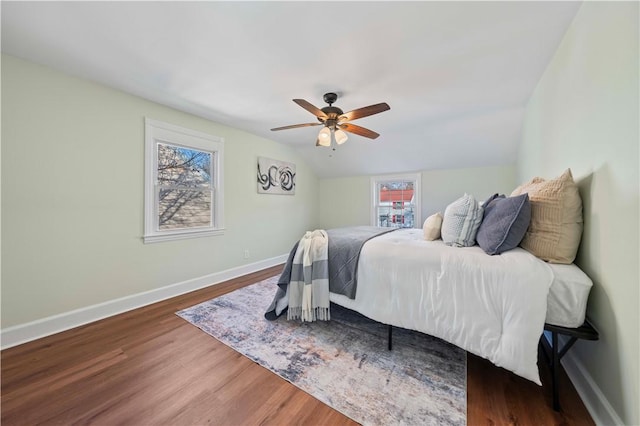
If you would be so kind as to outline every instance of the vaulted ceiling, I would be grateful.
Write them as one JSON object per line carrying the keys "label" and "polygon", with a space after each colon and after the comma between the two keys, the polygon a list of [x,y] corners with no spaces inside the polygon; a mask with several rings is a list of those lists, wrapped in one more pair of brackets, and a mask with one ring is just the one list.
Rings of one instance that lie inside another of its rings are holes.
{"label": "vaulted ceiling", "polygon": [[[319,177],[332,177],[509,164],[514,162],[526,104],[581,3],[575,2],[14,2],[2,1],[2,51],[88,79],[291,146],[311,165]],[[391,110],[353,122],[382,134],[375,141],[355,135],[335,150],[314,146],[319,126],[272,132],[271,127],[314,122],[314,116],[291,101],[295,98],[305,99],[321,109],[323,94],[331,91],[340,95],[335,105],[346,111],[385,101]]]}

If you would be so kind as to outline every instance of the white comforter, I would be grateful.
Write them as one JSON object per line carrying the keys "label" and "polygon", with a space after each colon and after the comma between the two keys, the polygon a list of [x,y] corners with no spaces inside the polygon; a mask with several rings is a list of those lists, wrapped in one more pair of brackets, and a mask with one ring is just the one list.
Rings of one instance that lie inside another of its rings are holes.
{"label": "white comforter", "polygon": [[478,247],[459,248],[446,246],[442,241],[424,241],[422,230],[407,229],[393,232],[372,239],[364,245],[359,259],[357,293],[353,300],[341,295],[331,294],[331,301],[359,312],[376,321],[418,331],[441,338],[534,382],[540,384],[537,362],[537,346],[544,327],[548,292],[554,275],[547,264],[519,247],[497,256],[489,256]]}

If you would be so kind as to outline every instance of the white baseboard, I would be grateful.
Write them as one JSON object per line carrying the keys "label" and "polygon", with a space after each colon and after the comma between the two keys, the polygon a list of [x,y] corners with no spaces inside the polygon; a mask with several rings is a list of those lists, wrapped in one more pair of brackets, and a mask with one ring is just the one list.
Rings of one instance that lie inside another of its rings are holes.
{"label": "white baseboard", "polygon": [[[565,355],[561,361],[562,365],[579,395],[585,406],[589,412],[596,425],[623,425],[624,423],[619,416],[597,384],[577,356],[570,350]],[[561,347],[565,343],[561,341],[559,346]]]}
{"label": "white baseboard", "polygon": [[219,283],[287,262],[287,254],[268,259],[166,286],[156,289],[93,305],[0,330],[0,349],[5,349],[67,330],[128,311]]}

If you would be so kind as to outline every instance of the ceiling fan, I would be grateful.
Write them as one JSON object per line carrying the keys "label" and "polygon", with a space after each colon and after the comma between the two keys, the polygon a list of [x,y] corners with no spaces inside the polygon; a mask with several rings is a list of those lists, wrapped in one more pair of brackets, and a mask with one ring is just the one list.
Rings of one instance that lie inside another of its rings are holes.
{"label": "ceiling fan", "polygon": [[345,131],[372,139],[378,138],[379,134],[363,127],[351,124],[350,121],[379,113],[391,109],[387,103],[380,103],[360,108],[344,113],[340,108],[333,106],[339,96],[336,93],[330,92],[323,95],[323,100],[330,105],[320,109],[303,99],[293,99],[294,102],[316,116],[319,122],[317,123],[308,123],[285,126],[271,129],[272,131],[276,131],[296,128],[323,125],[317,137],[316,146],[321,146],[330,147],[333,139],[339,145],[344,143],[348,138]]}

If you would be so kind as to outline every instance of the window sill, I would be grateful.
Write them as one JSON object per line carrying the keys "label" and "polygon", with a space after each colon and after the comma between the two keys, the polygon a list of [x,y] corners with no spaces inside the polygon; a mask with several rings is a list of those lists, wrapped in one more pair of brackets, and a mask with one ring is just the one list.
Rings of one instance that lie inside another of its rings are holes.
{"label": "window sill", "polygon": [[204,237],[220,235],[224,235],[224,228],[219,229],[209,230],[187,231],[182,231],[173,233],[159,234],[147,235],[143,236],[143,240],[145,244],[186,239]]}

